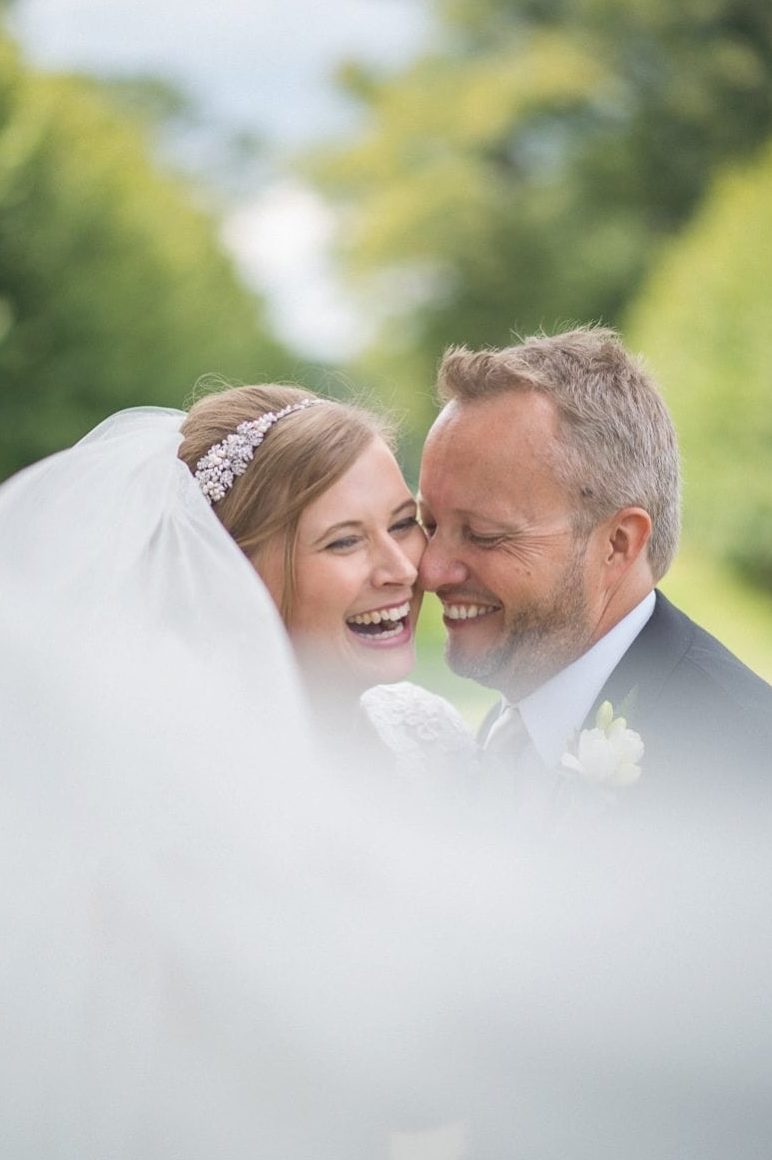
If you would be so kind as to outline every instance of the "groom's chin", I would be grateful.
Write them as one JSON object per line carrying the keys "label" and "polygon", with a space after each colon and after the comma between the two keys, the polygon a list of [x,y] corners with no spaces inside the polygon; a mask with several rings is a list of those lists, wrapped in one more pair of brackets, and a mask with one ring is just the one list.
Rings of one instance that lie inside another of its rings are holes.
{"label": "groom's chin", "polygon": [[449,639],[446,643],[445,655],[448,666],[457,676],[472,680],[483,686],[498,691],[514,702],[534,690],[556,670],[548,664],[546,658],[535,656],[528,648],[518,647],[511,641],[486,649],[473,650],[459,647],[457,640]]}
{"label": "groom's chin", "polygon": [[445,648],[445,657],[448,667],[457,675],[461,677],[474,680],[483,685],[493,688],[498,688],[501,671],[500,658],[496,657],[494,650],[482,650],[474,652],[462,646],[451,637],[447,638]]}

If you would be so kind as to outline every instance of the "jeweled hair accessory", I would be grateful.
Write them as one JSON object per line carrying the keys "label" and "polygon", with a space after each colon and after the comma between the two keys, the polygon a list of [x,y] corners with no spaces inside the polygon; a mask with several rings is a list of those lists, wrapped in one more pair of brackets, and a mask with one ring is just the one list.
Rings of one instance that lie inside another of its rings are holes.
{"label": "jeweled hair accessory", "polygon": [[299,403],[289,405],[278,411],[265,413],[255,420],[245,421],[239,424],[234,432],[210,448],[198,462],[194,477],[210,506],[222,499],[233,484],[236,477],[243,474],[252,458],[255,450],[263,441],[268,430],[277,422],[288,415],[326,401],[320,398],[308,398]]}

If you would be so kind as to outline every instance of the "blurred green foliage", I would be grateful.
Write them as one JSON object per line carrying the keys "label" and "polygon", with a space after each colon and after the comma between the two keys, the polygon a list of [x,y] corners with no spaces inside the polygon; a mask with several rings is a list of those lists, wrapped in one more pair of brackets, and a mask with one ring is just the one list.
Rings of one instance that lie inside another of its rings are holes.
{"label": "blurred green foliage", "polygon": [[124,406],[145,403],[180,405],[203,372],[215,372],[237,381],[275,378],[290,372],[290,357],[269,335],[257,300],[241,284],[217,240],[215,225],[183,182],[160,172],[141,126],[120,113],[95,84],[76,78],[40,75],[25,66],[12,42],[0,32],[0,476],[76,439],[107,414]]}
{"label": "blurred green foliage", "polygon": [[307,163],[318,184],[344,206],[342,247],[348,267],[374,305],[392,303],[378,343],[358,368],[376,382],[398,384],[405,402],[424,423],[431,412],[430,387],[435,361],[448,343],[505,345],[512,333],[594,319],[617,324],[663,248],[688,219],[719,166],[756,148],[772,132],[772,6],[747,0],[438,0],[439,40],[436,49],[395,75],[380,77],[353,63],[341,69],[341,80],[363,110],[362,127],[350,143],[321,150]]}
{"label": "blurred green foliage", "polygon": [[634,347],[643,351],[664,388],[680,434],[685,472],[685,530],[688,541],[713,558],[732,564],[742,576],[772,593],[772,278],[772,147],[767,146],[752,165],[730,170],[719,180],[692,223],[664,257],[629,319],[627,329]]}

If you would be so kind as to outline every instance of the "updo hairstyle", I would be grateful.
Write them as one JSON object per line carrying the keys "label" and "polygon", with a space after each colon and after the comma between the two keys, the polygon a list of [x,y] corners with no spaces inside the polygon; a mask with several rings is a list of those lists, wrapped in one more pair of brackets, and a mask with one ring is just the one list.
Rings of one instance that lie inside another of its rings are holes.
{"label": "updo hairstyle", "polygon": [[[225,497],[213,505],[213,512],[259,572],[262,551],[278,535],[283,536],[284,560],[284,581],[280,611],[286,624],[291,620],[294,591],[294,559],[299,519],[307,506],[337,482],[378,436],[393,448],[393,431],[383,418],[352,404],[325,399],[325,403],[290,414],[271,427],[242,476],[237,477]],[[262,415],[318,396],[298,387],[271,384],[236,387],[204,396],[191,407],[181,429],[184,438],[177,453],[194,474],[199,460],[216,444],[235,431],[240,422],[255,420]]]}

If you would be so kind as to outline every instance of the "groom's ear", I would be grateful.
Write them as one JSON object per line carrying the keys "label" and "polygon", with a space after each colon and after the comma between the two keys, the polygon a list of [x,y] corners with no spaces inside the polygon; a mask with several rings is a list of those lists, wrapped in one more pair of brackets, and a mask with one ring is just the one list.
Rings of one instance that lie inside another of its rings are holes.
{"label": "groom's ear", "polygon": [[650,515],[641,507],[629,507],[618,510],[606,523],[605,557],[604,562],[608,568],[624,573],[639,561],[644,562],[646,558],[646,547],[651,536],[652,524]]}

